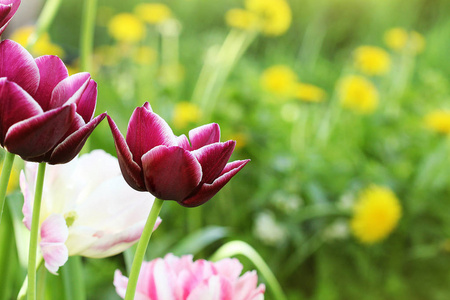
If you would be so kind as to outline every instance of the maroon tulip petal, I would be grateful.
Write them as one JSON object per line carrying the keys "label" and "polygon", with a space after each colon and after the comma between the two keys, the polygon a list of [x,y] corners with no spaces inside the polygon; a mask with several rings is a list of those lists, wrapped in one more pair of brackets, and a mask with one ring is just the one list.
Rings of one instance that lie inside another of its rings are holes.
{"label": "maroon tulip petal", "polygon": [[114,139],[117,154],[120,167],[124,178],[129,185],[134,189],[140,191],[147,191],[146,187],[142,177],[142,170],[140,166],[133,160],[133,155],[128,146],[125,139],[120,132],[117,126],[110,116],[107,116],[109,125]]}
{"label": "maroon tulip petal", "polygon": [[44,154],[55,146],[58,142],[65,134],[70,127],[75,114],[76,105],[71,105],[69,106],[65,106],[52,110],[17,123],[11,126],[6,135],[4,143],[7,150],[12,153],[20,155],[25,160],[29,157],[35,157]]}
{"label": "maroon tulip petal", "polygon": [[92,120],[84,126],[80,128],[67,137],[63,142],[59,143],[52,153],[48,162],[51,164],[59,164],[66,163],[70,161],[80,152],[86,141],[92,132],[102,120],[106,117],[106,113],[103,113]]}
{"label": "maroon tulip petal", "polygon": [[86,123],[90,121],[93,118],[96,106],[97,94],[97,83],[93,80],[91,79],[88,84],[85,90],[84,90],[80,99],[77,106],[77,112],[83,119]]}
{"label": "maroon tulip petal", "polygon": [[146,153],[153,148],[160,145],[171,146],[177,145],[176,136],[174,135],[172,130],[165,120],[156,114],[150,111],[145,107],[137,107],[134,111],[130,119],[127,132],[126,141],[133,155],[135,162],[142,166],[141,158]]}
{"label": "maroon tulip petal", "polygon": [[9,14],[10,13],[12,8],[12,4],[0,4],[0,26],[4,26],[5,24],[8,20],[7,18]]}
{"label": "maroon tulip petal", "polygon": [[186,207],[195,207],[201,205],[205,203],[209,200],[221,189],[228,183],[230,179],[240,171],[250,160],[244,160],[240,161],[235,161],[227,164],[222,173],[212,184],[203,184],[199,190],[195,193],[184,200],[177,202]]}
{"label": "maroon tulip petal", "polygon": [[58,84],[60,82],[68,77],[68,72],[66,67],[60,58],[56,56],[50,55],[47,55],[36,58],[35,61],[39,69],[40,76],[40,80],[39,87],[34,97],[39,104],[40,104],[44,111],[50,110],[50,104],[52,93],[55,88]]}
{"label": "maroon tulip petal", "polygon": [[10,81],[15,82],[31,95],[34,95],[39,85],[39,70],[31,54],[19,44],[10,40],[5,40],[0,43],[0,77],[5,77]]}
{"label": "maroon tulip petal", "polygon": [[197,159],[200,163],[202,167],[203,176],[202,183],[210,184],[219,176],[226,165],[232,154],[235,147],[236,141],[228,141],[224,143],[216,143],[205,146],[199,149],[191,152]]}
{"label": "maroon tulip petal", "polygon": [[0,17],[0,27],[1,25],[0,32],[0,36],[6,28],[12,18],[16,12],[19,6],[21,1],[19,0],[13,0],[11,1],[6,1],[7,4],[2,3],[0,6],[0,12],[1,10]]}
{"label": "maroon tulip petal", "polygon": [[15,83],[9,81],[5,78],[0,78],[0,142],[3,146],[6,134],[9,128],[16,123],[43,113],[43,111],[39,105],[31,96]]}
{"label": "maroon tulip petal", "polygon": [[188,138],[183,133],[183,135],[176,137],[176,141],[178,146],[186,150],[190,151],[191,149],[191,147]]}
{"label": "maroon tulip petal", "polygon": [[152,112],[153,112],[153,111],[150,104],[148,103],[150,102],[145,102],[143,106],[143,108],[144,108],[149,111]]}
{"label": "maroon tulip petal", "polygon": [[219,125],[215,123],[210,123],[212,124],[208,124],[192,129],[189,133],[189,138],[191,142],[193,151],[202,147],[210,144],[220,142],[220,129]]}
{"label": "maroon tulip petal", "polygon": [[198,186],[202,177],[201,165],[191,153],[177,146],[167,147],[162,145],[154,148],[144,155],[142,158],[144,177],[147,189],[151,193],[156,197],[163,200],[172,200],[179,201],[185,198]]}
{"label": "maroon tulip petal", "polygon": [[74,75],[68,77],[61,81],[54,89],[52,93],[51,98],[49,105],[49,109],[50,109],[62,106],[64,104],[69,104],[74,103],[78,104],[83,92],[86,88],[90,80],[90,74],[86,72],[78,73]]}

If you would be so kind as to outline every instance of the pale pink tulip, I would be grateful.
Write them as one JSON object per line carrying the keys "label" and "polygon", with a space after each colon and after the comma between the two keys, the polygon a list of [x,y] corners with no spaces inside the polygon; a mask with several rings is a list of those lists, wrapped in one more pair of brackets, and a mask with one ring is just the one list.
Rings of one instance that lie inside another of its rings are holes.
{"label": "pale pink tulip", "polygon": [[[137,287],[135,299],[142,300],[260,300],[264,299],[265,286],[261,284],[257,286],[258,279],[255,271],[247,272],[240,277],[243,268],[242,264],[236,259],[224,259],[215,263],[204,260],[193,261],[192,255],[183,256],[179,258],[171,254],[167,254],[164,259],[158,258],[149,262],[144,262],[141,269]],[[118,295],[124,298],[128,282],[128,278],[122,275],[120,271],[116,270],[114,278],[114,284]]]}
{"label": "pale pink tulip", "polygon": [[[145,193],[140,193],[130,188],[123,178],[118,164],[117,159],[101,150],[96,150],[88,154],[83,155],[64,165],[51,165],[47,166],[43,190],[43,195],[40,218],[40,248],[47,268],[51,273],[56,273],[59,267],[63,265],[71,255],[79,255],[88,257],[99,258],[115,255],[125,250],[139,239],[151,208],[154,198]],[[26,163],[25,172],[21,173],[20,183],[24,198],[23,212],[25,225],[29,230],[31,226],[32,210],[37,164],[33,163]]]}

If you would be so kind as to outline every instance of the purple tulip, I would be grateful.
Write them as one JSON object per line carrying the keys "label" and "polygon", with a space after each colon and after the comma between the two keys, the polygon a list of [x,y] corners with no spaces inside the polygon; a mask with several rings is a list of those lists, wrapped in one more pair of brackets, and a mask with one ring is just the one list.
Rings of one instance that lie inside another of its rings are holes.
{"label": "purple tulip", "polygon": [[136,108],[129,122],[126,139],[122,135],[113,120],[108,115],[108,120],[114,139],[120,166],[124,178],[132,188],[141,191],[148,191],[156,197],[163,200],[174,200],[185,207],[193,207],[203,204],[213,197],[235,174],[242,169],[249,160],[236,161],[227,163],[235,147],[235,141],[219,142],[220,136],[220,130],[218,124],[213,123],[196,128],[189,132],[190,144],[188,139],[185,135],[175,136],[167,123],[158,115],[153,112],[148,102],[141,107]]}
{"label": "purple tulip", "polygon": [[80,151],[89,135],[106,115],[106,112],[93,119],[97,96],[97,84],[91,78],[89,73],[80,73],[70,76],[64,64],[58,57],[49,55],[39,57],[35,59],[21,46],[12,40],[5,40],[0,43],[0,143],[7,151],[21,156],[24,160],[36,162],[47,162],[51,164],[65,163],[73,159]]}
{"label": "purple tulip", "polygon": [[6,28],[12,18],[16,12],[21,2],[20,0],[0,0],[0,36]]}

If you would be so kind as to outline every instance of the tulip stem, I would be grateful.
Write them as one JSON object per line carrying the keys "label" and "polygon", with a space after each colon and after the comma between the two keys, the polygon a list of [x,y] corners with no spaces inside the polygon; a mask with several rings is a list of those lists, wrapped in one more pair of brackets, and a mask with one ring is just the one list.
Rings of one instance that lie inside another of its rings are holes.
{"label": "tulip stem", "polygon": [[94,40],[95,24],[97,0],[85,0],[84,5],[82,19],[81,31],[80,44],[80,69],[83,71],[92,72],[92,56]]}
{"label": "tulip stem", "polygon": [[0,224],[2,223],[1,222],[4,206],[6,195],[8,185],[11,172],[15,156],[16,155],[9,152],[6,152],[6,154],[3,165],[2,171],[0,177]]}
{"label": "tulip stem", "polygon": [[285,300],[287,299],[279,283],[267,264],[254,248],[242,241],[232,241],[227,243],[218,249],[209,260],[213,261],[217,261],[221,259],[237,255],[242,255],[248,258],[256,267],[261,274],[265,279],[267,284],[270,288],[273,294],[275,300]]}
{"label": "tulip stem", "polygon": [[27,300],[36,300],[36,267],[37,253],[38,235],[40,215],[40,211],[44,179],[46,165],[45,161],[39,164],[36,182],[34,203],[33,208],[32,220],[30,236],[29,252],[28,265],[28,285]]}
{"label": "tulip stem", "polygon": [[161,210],[163,200],[155,198],[154,202],[152,206],[151,210],[140,239],[139,240],[135,255],[134,257],[125,297],[125,300],[133,300],[134,298],[141,266],[145,255],[146,250],[152,234],[157,218]]}

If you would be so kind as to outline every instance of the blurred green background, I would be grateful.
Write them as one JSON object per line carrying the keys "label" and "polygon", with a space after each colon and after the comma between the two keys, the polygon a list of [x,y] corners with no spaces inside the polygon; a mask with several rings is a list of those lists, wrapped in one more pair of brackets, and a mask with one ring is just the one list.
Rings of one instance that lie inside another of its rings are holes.
{"label": "blurred green background", "polygon": [[[163,223],[155,233],[148,251],[148,259],[174,252],[179,255],[193,252],[196,258],[207,258],[229,240],[243,240],[256,249],[272,269],[289,299],[335,300],[340,299],[450,299],[450,175],[449,143],[450,125],[450,2],[446,0],[364,0],[313,0],[235,1],[175,0],[162,2],[170,11],[169,16],[159,11],[153,21],[140,19],[134,8],[143,1],[98,0],[93,63],[89,71],[100,86],[96,114],[107,111],[124,134],[131,112],[146,101],[171,124],[176,134],[187,134],[190,128],[210,122],[220,123],[222,140],[235,139],[238,145],[231,160],[250,158],[251,162],[213,199],[201,207],[188,209],[171,202],[162,209]],[[48,35],[34,51],[35,55],[57,53],[74,71],[79,71],[79,50],[82,1],[64,0]],[[124,255],[105,259],[81,259],[88,299],[119,299],[112,284],[114,269],[125,268]],[[0,234],[0,273],[6,275],[0,299],[15,299],[26,270],[20,265],[15,244],[4,242],[15,238],[3,225]],[[75,299],[70,294],[70,262],[58,277],[48,274],[46,296],[50,299]],[[93,133],[84,151],[101,148],[115,155],[114,143],[107,123],[103,122]],[[4,223],[21,221],[20,192],[10,193]],[[17,29],[8,36],[16,40],[28,35]],[[246,257],[239,257],[248,270],[256,268]],[[125,12],[137,19],[115,19]],[[369,194],[370,187],[380,188],[383,192]],[[266,23],[275,26],[275,33],[264,27]],[[268,287],[265,299],[274,299]],[[267,1],[270,9],[258,7]]]}

